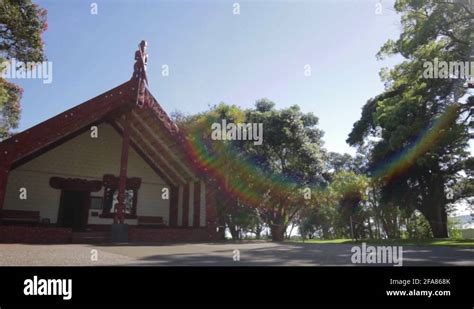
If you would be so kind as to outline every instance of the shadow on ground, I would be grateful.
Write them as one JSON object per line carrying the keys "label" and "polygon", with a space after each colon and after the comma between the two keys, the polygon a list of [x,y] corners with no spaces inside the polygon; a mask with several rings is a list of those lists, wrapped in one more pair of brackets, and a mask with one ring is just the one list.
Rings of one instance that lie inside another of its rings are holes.
{"label": "shadow on ground", "polygon": [[[210,248],[201,252],[195,252],[171,253],[161,252],[157,254],[145,255],[140,257],[136,256],[137,264],[129,265],[152,266],[352,266],[356,265],[369,266],[385,266],[394,264],[352,264],[351,259],[353,245],[335,244],[310,244],[266,243],[250,247],[246,244],[234,243],[230,244],[220,244],[222,248],[210,244],[202,245]],[[474,249],[439,247],[410,247],[403,248],[403,266],[474,266]],[[234,261],[234,249],[239,249],[240,261]]]}

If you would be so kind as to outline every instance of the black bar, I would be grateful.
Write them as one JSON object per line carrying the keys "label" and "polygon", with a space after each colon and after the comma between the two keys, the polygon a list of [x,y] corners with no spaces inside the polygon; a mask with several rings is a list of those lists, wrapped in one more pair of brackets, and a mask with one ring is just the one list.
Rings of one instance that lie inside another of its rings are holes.
{"label": "black bar", "polygon": [[[0,308],[8,309],[10,304],[27,304],[36,305],[47,304],[61,306],[91,304],[222,304],[325,304],[403,304],[426,305],[431,308],[436,305],[458,304],[455,308],[473,308],[474,300],[473,280],[474,276],[474,267],[38,267],[2,267],[0,271]],[[62,296],[24,296],[25,279],[33,279],[33,275],[43,279],[72,279],[72,300],[63,300]],[[386,290],[450,290],[451,296],[386,296]],[[423,279],[449,279],[449,284],[434,284],[430,281],[425,284],[405,286],[390,284],[390,279],[407,280],[415,278]]]}

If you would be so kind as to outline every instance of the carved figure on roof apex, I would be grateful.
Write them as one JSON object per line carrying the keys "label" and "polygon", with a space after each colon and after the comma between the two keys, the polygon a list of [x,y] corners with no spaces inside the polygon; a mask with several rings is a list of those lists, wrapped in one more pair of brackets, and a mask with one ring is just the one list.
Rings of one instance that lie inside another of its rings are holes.
{"label": "carved figure on roof apex", "polygon": [[140,77],[146,81],[147,82],[146,70],[146,66],[148,61],[148,55],[146,51],[147,45],[146,41],[142,40],[138,46],[138,48],[136,52],[135,53],[135,59],[134,70],[132,78],[140,78]]}

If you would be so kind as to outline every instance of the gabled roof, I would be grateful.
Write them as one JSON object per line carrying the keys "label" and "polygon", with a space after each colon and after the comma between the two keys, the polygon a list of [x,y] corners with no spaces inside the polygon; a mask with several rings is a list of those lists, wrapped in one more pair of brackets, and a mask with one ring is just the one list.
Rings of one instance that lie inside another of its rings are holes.
{"label": "gabled roof", "polygon": [[156,172],[170,185],[176,185],[197,180],[196,172],[190,162],[184,146],[184,137],[179,130],[145,86],[145,104],[138,104],[139,86],[143,86],[140,78],[134,76],[132,79],[110,90],[9,138],[0,143],[0,161],[11,163],[11,170],[31,160],[40,154],[45,152],[88,130],[91,126],[105,122],[110,123],[121,135],[123,126],[123,115],[131,110],[131,134],[130,139],[132,148],[139,153]]}

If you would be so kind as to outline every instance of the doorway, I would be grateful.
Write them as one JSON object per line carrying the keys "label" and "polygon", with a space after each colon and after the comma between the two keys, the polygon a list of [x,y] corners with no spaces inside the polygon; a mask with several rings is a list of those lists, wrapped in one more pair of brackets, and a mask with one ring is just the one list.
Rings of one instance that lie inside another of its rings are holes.
{"label": "doorway", "polygon": [[90,196],[90,191],[73,191],[63,190],[61,194],[61,199],[59,208],[58,221],[58,225],[62,227],[71,228],[75,231],[80,231],[85,230],[86,226],[87,226]]}

